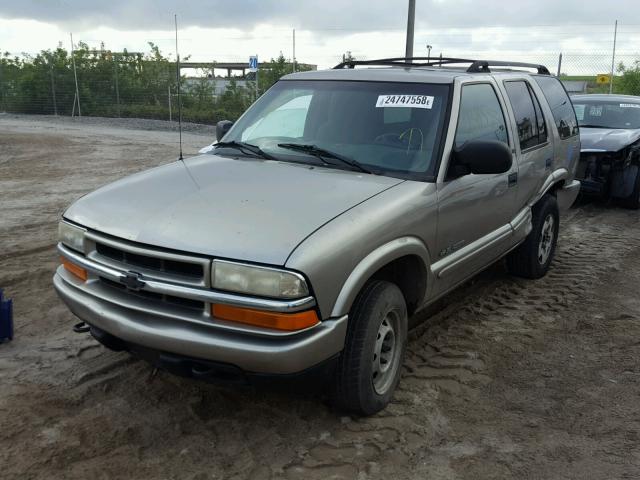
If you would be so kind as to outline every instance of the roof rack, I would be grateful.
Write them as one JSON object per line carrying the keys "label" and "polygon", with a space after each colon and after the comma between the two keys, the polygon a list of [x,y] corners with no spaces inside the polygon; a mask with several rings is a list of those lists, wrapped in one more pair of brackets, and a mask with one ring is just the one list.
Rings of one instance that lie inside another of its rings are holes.
{"label": "roof rack", "polygon": [[352,69],[356,66],[367,65],[390,66],[409,66],[430,67],[466,63],[470,64],[466,71],[469,73],[491,73],[490,66],[507,67],[519,67],[536,69],[538,74],[551,75],[546,66],[539,64],[504,61],[466,59],[450,57],[440,57],[436,58],[428,57],[396,57],[394,58],[388,58],[372,60],[353,60],[345,61],[332,68],[339,69],[347,68]]}

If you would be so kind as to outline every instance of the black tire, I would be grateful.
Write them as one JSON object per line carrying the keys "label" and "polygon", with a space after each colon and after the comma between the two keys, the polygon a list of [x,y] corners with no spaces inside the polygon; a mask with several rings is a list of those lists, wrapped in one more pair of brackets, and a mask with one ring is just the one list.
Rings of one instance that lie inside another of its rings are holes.
{"label": "black tire", "polygon": [[632,194],[628,197],[619,201],[622,206],[627,208],[636,210],[640,209],[640,170],[639,168],[636,178],[634,188]]}
{"label": "black tire", "polygon": [[[532,230],[524,242],[507,256],[507,265],[511,274],[525,278],[534,279],[543,277],[547,272],[553,259],[557,243],[559,227],[559,212],[556,198],[548,193],[532,208]],[[547,231],[549,219],[552,219],[551,232]],[[542,241],[546,242],[543,254],[541,255]]]}
{"label": "black tire", "polygon": [[[374,280],[367,284],[357,298],[350,313],[345,347],[339,359],[334,380],[333,403],[336,407],[351,412],[364,415],[371,415],[385,408],[390,401],[401,376],[401,369],[407,341],[407,310],[405,300],[399,288],[390,282]],[[383,325],[386,320],[387,326],[393,323],[395,328],[392,352],[383,350],[390,335]],[[390,366],[382,374],[379,367],[384,364]],[[386,355],[392,356],[385,364],[381,359]],[[380,331],[385,332],[385,338],[380,338]],[[383,354],[377,356],[376,351]]]}

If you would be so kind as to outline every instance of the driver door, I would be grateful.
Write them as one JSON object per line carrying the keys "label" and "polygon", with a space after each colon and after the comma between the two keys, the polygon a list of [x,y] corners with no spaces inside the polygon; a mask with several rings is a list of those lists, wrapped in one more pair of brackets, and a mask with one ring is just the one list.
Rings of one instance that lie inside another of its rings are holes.
{"label": "driver door", "polygon": [[[512,233],[510,223],[516,212],[518,162],[511,141],[504,102],[493,83],[487,82],[462,83],[454,98],[454,106],[459,98],[457,119],[452,117],[451,124],[456,126],[453,141],[449,140],[445,151],[449,152],[448,159],[443,162],[438,183],[438,229],[436,243],[436,262],[431,266],[437,280],[435,287],[438,293],[450,289],[493,262],[506,251],[511,241]],[[468,174],[456,177],[451,166],[452,151],[470,140],[497,140],[508,144],[514,155],[512,166],[508,172],[497,174]]]}

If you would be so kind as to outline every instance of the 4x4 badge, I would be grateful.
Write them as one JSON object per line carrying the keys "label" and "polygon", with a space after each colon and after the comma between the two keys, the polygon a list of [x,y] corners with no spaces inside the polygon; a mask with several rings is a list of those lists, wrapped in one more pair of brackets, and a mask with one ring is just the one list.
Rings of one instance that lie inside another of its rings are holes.
{"label": "4x4 badge", "polygon": [[125,274],[125,276],[120,279],[120,283],[121,283],[131,290],[138,291],[144,287],[145,282],[141,280],[142,275],[134,271],[130,271]]}

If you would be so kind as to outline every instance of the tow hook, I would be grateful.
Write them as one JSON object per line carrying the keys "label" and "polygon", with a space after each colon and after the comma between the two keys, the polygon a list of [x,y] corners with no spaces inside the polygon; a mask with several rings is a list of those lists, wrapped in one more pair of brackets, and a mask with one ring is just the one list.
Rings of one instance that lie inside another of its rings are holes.
{"label": "tow hook", "polygon": [[73,331],[76,333],[88,333],[90,330],[90,326],[88,325],[84,322],[76,323],[73,327]]}

